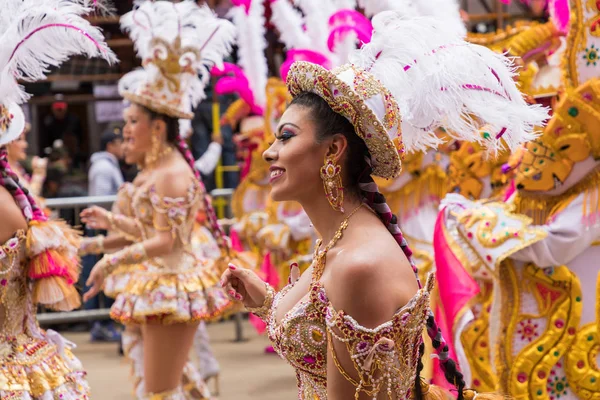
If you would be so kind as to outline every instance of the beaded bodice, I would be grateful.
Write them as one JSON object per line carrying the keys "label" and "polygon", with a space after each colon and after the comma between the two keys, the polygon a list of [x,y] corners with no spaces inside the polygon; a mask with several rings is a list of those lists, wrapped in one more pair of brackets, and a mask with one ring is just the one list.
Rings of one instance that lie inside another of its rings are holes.
{"label": "beaded bodice", "polygon": [[425,287],[418,292],[407,305],[398,310],[390,320],[374,329],[365,328],[343,311],[336,311],[329,300],[322,284],[315,280],[311,285],[309,295],[287,312],[279,323],[275,319],[276,310],[282,298],[287,294],[294,284],[289,285],[276,295],[268,317],[268,333],[276,352],[296,369],[299,391],[299,400],[326,400],[328,339],[342,341],[355,361],[355,366],[359,375],[372,377],[358,382],[352,382],[356,387],[361,386],[362,390],[375,393],[388,391],[393,399],[407,399],[415,381],[422,334],[429,311],[429,297],[434,281],[431,277]]}
{"label": "beaded bodice", "polygon": [[25,251],[25,231],[20,230],[10,239],[0,246],[0,342],[7,337],[14,337],[26,332],[28,328],[35,326],[37,328],[33,312],[32,289],[24,266],[24,262],[26,258]]}
{"label": "beaded bodice", "polygon": [[132,200],[133,217],[140,223],[143,239],[154,237],[159,231],[170,231],[176,240],[173,251],[168,255],[153,260],[152,262],[164,267],[178,266],[183,263],[188,264],[195,258],[191,246],[191,237],[196,214],[203,205],[202,197],[204,192],[200,184],[194,180],[189,187],[186,196],[174,198],[160,196],[157,192],[154,184],[148,184],[138,187],[133,195]]}

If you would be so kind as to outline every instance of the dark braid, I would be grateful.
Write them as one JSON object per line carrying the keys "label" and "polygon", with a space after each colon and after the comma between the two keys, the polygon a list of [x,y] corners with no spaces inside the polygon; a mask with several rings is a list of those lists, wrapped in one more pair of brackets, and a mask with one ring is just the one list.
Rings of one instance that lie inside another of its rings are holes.
{"label": "dark braid", "polygon": [[414,393],[413,400],[422,400],[423,396],[420,376],[424,366],[422,358],[425,352],[425,344],[421,341],[419,348],[418,364],[417,367],[415,384],[414,389]]}
{"label": "dark braid", "polygon": [[166,126],[168,143],[175,145],[188,163],[201,187],[203,194],[202,198],[212,233],[220,248],[229,255],[229,243],[226,239],[225,233],[220,225],[212,204],[211,198],[206,190],[199,172],[195,167],[194,159],[190,150],[187,144],[180,133],[178,119],[155,112],[147,108],[140,106],[149,115],[151,120],[159,119],[165,122]]}
{"label": "dark braid", "polygon": [[8,163],[6,146],[5,147],[0,148],[0,184],[9,191],[21,209],[24,216],[28,221],[32,220],[37,221],[46,221],[47,217],[39,207],[32,196],[29,192],[28,189],[21,185],[18,177],[14,172]]}
{"label": "dark braid", "polygon": [[[289,105],[297,105],[311,109],[311,119],[316,126],[318,142],[336,134],[343,134],[348,141],[348,154],[344,168],[347,178],[346,188],[348,192],[357,194],[367,204],[374,210],[393,236],[407,258],[415,274],[419,288],[422,288],[416,265],[412,257],[412,252],[399,227],[397,218],[391,211],[383,194],[379,190],[371,175],[372,171],[370,157],[365,143],[355,132],[354,126],[343,116],[333,111],[326,101],[317,95],[309,92],[304,92],[295,97]],[[430,309],[426,323],[428,335],[431,340],[434,349],[440,361],[440,366],[447,380],[458,389],[457,400],[464,400],[463,391],[466,385],[462,374],[458,371],[456,363],[449,358],[448,347],[435,320],[433,313]],[[420,378],[416,378],[415,387],[416,393],[421,393]],[[424,351],[420,351],[421,357]]]}

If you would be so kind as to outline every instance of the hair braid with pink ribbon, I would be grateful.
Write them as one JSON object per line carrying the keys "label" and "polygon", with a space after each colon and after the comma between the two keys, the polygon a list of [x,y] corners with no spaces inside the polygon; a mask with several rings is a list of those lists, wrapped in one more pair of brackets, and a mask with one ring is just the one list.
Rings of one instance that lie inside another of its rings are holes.
{"label": "hair braid with pink ribbon", "polygon": [[0,184],[9,191],[21,209],[24,216],[27,220],[46,221],[47,217],[39,207],[32,196],[29,192],[28,189],[21,185],[18,176],[14,172],[8,163],[6,146],[0,149]]}
{"label": "hair braid with pink ribbon", "polygon": [[176,140],[178,149],[189,164],[202,188],[203,194],[203,200],[207,217],[211,227],[212,233],[214,234],[217,241],[222,250],[229,252],[229,244],[225,237],[226,237],[225,233],[219,223],[214,209],[212,205],[211,197],[207,192],[204,185],[199,171],[195,167],[193,156],[187,144],[181,135],[178,133]]}
{"label": "hair braid with pink ribbon", "polygon": [[[371,175],[371,162],[369,157],[365,157],[365,161],[368,165],[366,173],[364,173],[359,181],[359,186],[362,192],[365,202],[375,211],[386,226],[401,248],[409,261],[415,275],[419,288],[423,287],[418,275],[418,269],[412,256],[412,251],[402,233],[397,222],[397,218],[392,212],[387,203],[384,195],[379,190]],[[458,369],[455,361],[449,358],[449,350],[445,340],[431,310],[430,309],[426,323],[427,331],[434,349],[440,362],[440,366],[446,378],[449,382],[457,387],[458,391],[457,399],[462,400],[463,396],[463,391],[466,385],[462,374]],[[422,369],[422,364],[420,360],[419,369]],[[420,385],[417,381],[416,385],[420,390]]]}

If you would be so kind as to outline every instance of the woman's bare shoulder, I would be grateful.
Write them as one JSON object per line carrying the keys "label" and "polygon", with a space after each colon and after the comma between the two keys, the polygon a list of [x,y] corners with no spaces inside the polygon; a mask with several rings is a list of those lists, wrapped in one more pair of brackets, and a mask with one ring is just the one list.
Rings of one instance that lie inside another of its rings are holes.
{"label": "woman's bare shoulder", "polygon": [[0,213],[2,216],[2,224],[0,224],[0,244],[4,243],[14,235],[18,230],[27,229],[27,222],[19,206],[18,206],[10,192],[0,185]]}
{"label": "woman's bare shoulder", "polygon": [[390,319],[395,311],[407,303],[414,296],[418,289],[415,277],[409,262],[402,250],[390,233],[386,231],[382,232],[371,232],[367,235],[360,237],[356,235],[344,244],[344,250],[338,253],[330,266],[331,270],[330,279],[333,284],[326,289],[335,308],[342,309],[366,327],[374,327]]}

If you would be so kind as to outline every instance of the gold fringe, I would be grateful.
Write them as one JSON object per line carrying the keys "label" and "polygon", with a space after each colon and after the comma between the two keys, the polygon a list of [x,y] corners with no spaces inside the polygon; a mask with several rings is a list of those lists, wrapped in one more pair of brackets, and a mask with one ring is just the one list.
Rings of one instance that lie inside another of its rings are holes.
{"label": "gold fringe", "polygon": [[557,30],[551,21],[543,24],[532,27],[520,33],[511,39],[509,42],[508,50],[512,56],[517,56],[521,57],[533,50],[539,47],[546,42],[552,39],[557,35]]}
{"label": "gold fringe", "polygon": [[399,214],[405,213],[419,209],[422,204],[428,203],[430,197],[440,200],[445,196],[448,190],[448,185],[447,176],[444,170],[437,165],[429,165],[423,170],[421,175],[412,180],[395,193],[391,193],[389,202],[393,212]]}
{"label": "gold fringe", "polygon": [[582,193],[584,194],[584,199],[582,207],[582,218],[586,219],[591,216],[600,214],[600,199],[599,195],[600,175],[600,170],[594,170],[575,185],[562,194],[554,196],[550,196],[527,194],[518,191],[514,198],[515,211],[520,214],[524,214],[532,218],[535,225],[542,225],[547,223],[551,218],[564,209],[576,198]]}

